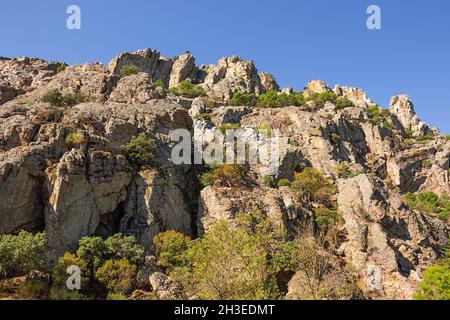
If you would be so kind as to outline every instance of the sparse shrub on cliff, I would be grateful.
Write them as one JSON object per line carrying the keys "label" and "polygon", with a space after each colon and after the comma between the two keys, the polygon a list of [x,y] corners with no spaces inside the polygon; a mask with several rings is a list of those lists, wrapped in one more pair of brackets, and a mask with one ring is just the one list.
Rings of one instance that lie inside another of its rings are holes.
{"label": "sparse shrub on cliff", "polygon": [[126,65],[128,66],[123,66],[120,71],[121,78],[122,77],[126,77],[131,75],[138,74],[139,73],[139,69],[137,66],[133,65]]}
{"label": "sparse shrub on cliff", "polygon": [[353,107],[355,107],[354,103],[349,99],[346,97],[340,97],[342,98],[338,98],[335,105],[338,110]]}
{"label": "sparse shrub on cliff", "polygon": [[156,148],[156,144],[154,140],[150,138],[144,133],[140,133],[139,135],[133,137],[130,142],[122,147],[129,161],[137,165],[145,165],[150,164],[154,156],[154,152]]}
{"label": "sparse shrub on cliff", "polygon": [[377,105],[372,105],[367,107],[367,114],[369,119],[368,121],[374,125],[379,125],[384,126],[384,123],[387,122],[389,117],[390,117],[390,113],[388,109],[383,109]]}
{"label": "sparse shrub on cliff", "polygon": [[312,106],[310,106],[311,111],[313,111],[321,108],[325,106],[326,102],[330,102],[334,104],[336,104],[337,99],[337,95],[335,93],[331,92],[325,92],[323,93],[314,93],[306,99],[307,102],[311,102]]}
{"label": "sparse shrub on cliff", "polygon": [[276,108],[292,106],[301,106],[306,102],[302,93],[291,93],[293,94],[280,93],[270,90],[265,93],[260,95],[256,104],[258,107],[269,108]]}
{"label": "sparse shrub on cliff", "polygon": [[244,167],[240,165],[234,164],[226,164],[224,165],[217,165],[211,166],[210,172],[205,172],[200,176],[200,180],[203,186],[215,185],[225,187],[237,187],[242,186],[245,182],[246,173]]}
{"label": "sparse shrub on cliff", "polygon": [[252,107],[250,106],[255,106],[258,100],[258,98],[253,94],[248,94],[242,93],[238,91],[234,93],[232,98],[227,103],[231,106],[247,106]]}
{"label": "sparse shrub on cliff", "polygon": [[414,298],[417,300],[450,300],[450,249],[449,245],[445,251],[445,255],[443,259],[436,265],[429,267],[424,271],[423,275],[423,279],[420,285],[419,291],[415,294]]}
{"label": "sparse shrub on cliff", "polygon": [[165,86],[164,82],[160,79],[159,79],[155,81],[154,84],[156,87],[160,87],[164,88]]}
{"label": "sparse shrub on cliff", "polygon": [[274,188],[275,186],[275,181],[273,176],[265,176],[261,179],[263,180],[263,184],[268,187],[270,188]]}
{"label": "sparse shrub on cliff", "polygon": [[103,285],[111,292],[116,293],[120,293],[126,295],[131,293],[135,284],[136,277],[137,273],[137,267],[129,262],[128,260],[108,260],[96,271],[95,275],[96,279]]}
{"label": "sparse shrub on cliff", "polygon": [[153,242],[158,260],[160,264],[164,267],[171,269],[175,267],[183,265],[184,261],[184,252],[187,250],[191,240],[190,238],[176,231],[171,230],[161,233],[154,237]]}
{"label": "sparse shrub on cliff", "polygon": [[83,133],[79,132],[71,132],[66,136],[65,141],[66,145],[70,148],[78,147],[82,144],[84,140],[84,136]]}
{"label": "sparse shrub on cliff", "polygon": [[194,98],[202,96],[206,96],[206,93],[202,86],[192,84],[190,80],[186,79],[181,82],[178,87],[173,87],[169,89],[169,93],[171,93],[178,96],[182,96],[188,98]]}
{"label": "sparse shrub on cliff", "polygon": [[327,208],[318,208],[314,209],[315,219],[317,226],[321,232],[326,232],[333,226],[334,226],[339,219],[339,215],[337,211]]}
{"label": "sparse shrub on cliff", "polygon": [[327,205],[331,203],[331,199],[336,191],[334,186],[332,182],[328,179],[324,177],[322,173],[316,169],[307,167],[302,172],[295,175],[295,179],[292,183],[291,188],[299,192],[301,196],[305,197],[306,200],[314,202],[319,202]]}
{"label": "sparse shrub on cliff", "polygon": [[223,124],[218,127],[218,128],[223,135],[225,135],[226,134],[228,130],[237,130],[241,128],[242,127],[238,124]]}
{"label": "sparse shrub on cliff", "polygon": [[280,181],[279,179],[278,186],[279,187],[291,187],[292,182],[288,179],[281,179]]}
{"label": "sparse shrub on cliff", "polygon": [[173,278],[182,284],[186,292],[195,293],[198,299],[222,299],[226,300],[241,299],[274,299],[279,298],[279,294],[275,279],[269,259],[269,253],[267,245],[267,233],[250,233],[241,226],[232,227],[229,223],[223,221],[217,223],[201,238],[192,242],[185,254],[186,265],[175,269],[171,274]]}
{"label": "sparse shrub on cliff", "polygon": [[39,233],[35,235],[25,231],[21,231],[18,235],[0,235],[0,288],[2,285],[4,280],[12,277],[25,276],[32,271],[45,271],[47,262],[45,253],[46,239],[44,233]]}
{"label": "sparse shrub on cliff", "polygon": [[67,93],[69,94],[63,94],[59,89],[55,89],[48,91],[42,96],[41,101],[45,103],[49,103],[51,105],[55,107],[62,107],[64,108],[71,107],[84,102],[88,102],[94,100],[89,96],[85,95],[79,92],[73,94]]}
{"label": "sparse shrub on cliff", "polygon": [[429,215],[438,217],[440,219],[447,222],[450,216],[450,201],[449,197],[447,193],[443,193],[440,197],[432,192],[425,192],[423,193],[406,193],[404,196],[405,200],[411,209],[421,211]]}

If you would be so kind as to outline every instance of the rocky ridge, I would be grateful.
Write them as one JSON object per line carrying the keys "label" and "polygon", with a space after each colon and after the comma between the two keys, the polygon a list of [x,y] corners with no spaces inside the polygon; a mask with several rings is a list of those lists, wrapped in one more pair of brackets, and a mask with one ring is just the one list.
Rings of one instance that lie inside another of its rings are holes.
{"label": "rocky ridge", "polygon": [[[191,53],[168,59],[155,50],[146,49],[122,54],[112,59],[107,68],[100,64],[88,64],[72,66],[30,58],[0,59],[0,200],[0,233],[16,233],[21,230],[46,231],[52,256],[57,257],[75,246],[80,238],[87,235],[108,235],[118,232],[133,235],[150,252],[153,237],[161,231],[176,230],[192,237],[205,233],[211,224],[219,220],[232,221],[238,212],[258,211],[274,218],[290,230],[295,230],[313,221],[311,209],[287,187],[272,189],[262,183],[259,171],[251,169],[257,183],[237,189],[214,186],[202,188],[197,178],[203,166],[175,165],[169,160],[172,144],[169,135],[172,130],[200,128],[207,135],[223,124],[235,124],[252,129],[265,123],[280,130],[282,136],[281,167],[274,180],[291,179],[301,166],[311,166],[320,170],[338,185],[337,203],[344,220],[342,242],[337,256],[355,267],[364,283],[369,283],[374,274],[380,274],[381,282],[366,287],[368,291],[386,298],[409,298],[416,288],[424,268],[435,262],[448,239],[449,224],[408,207],[402,196],[407,192],[449,192],[450,141],[418,119],[410,98],[404,95],[393,97],[382,121],[374,122],[370,109],[373,103],[362,89],[337,86],[332,90],[321,80],[312,81],[305,87],[304,96],[332,92],[353,102],[355,107],[338,109],[331,101],[315,112],[298,107],[260,108],[229,106],[227,102],[235,91],[258,95],[270,90],[281,90],[272,74],[258,72],[253,62],[234,56],[221,59],[214,65],[197,66]],[[142,131],[155,138],[157,148],[152,166],[135,167],[123,153],[121,147]],[[82,94],[90,99],[69,107],[56,108],[42,100],[43,94],[56,89],[66,94]],[[203,88],[207,96],[193,99],[178,97],[168,93],[168,88],[177,86],[187,79]],[[81,132],[82,139],[76,147],[67,144],[67,135]],[[120,77],[122,67],[135,65],[140,73],[124,77]],[[156,273],[151,280],[170,282],[162,273]],[[336,167],[346,165],[349,175],[343,175],[336,171]],[[199,119],[206,113],[209,119]],[[159,80],[165,87],[155,85]],[[294,92],[287,87],[283,92]]]}

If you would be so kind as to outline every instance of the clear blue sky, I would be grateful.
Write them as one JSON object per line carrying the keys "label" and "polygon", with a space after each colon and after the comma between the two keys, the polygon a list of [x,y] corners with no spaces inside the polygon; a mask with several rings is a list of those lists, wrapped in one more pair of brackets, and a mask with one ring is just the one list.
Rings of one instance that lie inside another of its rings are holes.
{"label": "clear blue sky", "polygon": [[[450,133],[450,10],[450,0],[281,0],[275,1],[253,0],[131,0],[125,1],[107,0],[16,0],[2,2],[0,8],[1,56],[31,56],[74,63],[101,61],[105,63],[119,52],[145,48],[158,49],[163,55],[172,56],[190,50],[197,58],[198,64],[214,63],[223,56],[237,55],[254,60],[259,70],[274,73],[281,86],[292,86],[301,90],[309,79],[324,79],[331,87],[335,84],[348,85],[364,88],[375,101],[385,107],[393,94],[409,94],[415,103],[418,114],[432,126],[437,126],[445,133]],[[66,7],[71,4],[80,5],[82,12],[82,31],[66,30]],[[366,28],[366,9],[371,4],[378,4],[382,10],[382,31],[371,31]]]}

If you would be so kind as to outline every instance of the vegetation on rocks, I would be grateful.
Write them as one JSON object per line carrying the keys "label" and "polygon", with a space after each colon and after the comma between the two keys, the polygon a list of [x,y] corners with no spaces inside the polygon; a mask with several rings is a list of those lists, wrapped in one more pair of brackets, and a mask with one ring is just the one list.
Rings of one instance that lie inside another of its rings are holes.
{"label": "vegetation on rocks", "polygon": [[432,192],[426,192],[422,193],[406,193],[404,197],[409,206],[413,209],[421,211],[426,213],[429,215],[435,216],[442,220],[446,222],[450,220],[450,198],[448,193],[444,193],[440,196],[439,196]]}
{"label": "vegetation on rocks", "polygon": [[241,186],[245,184],[246,174],[244,167],[240,165],[234,164],[227,164],[223,165],[211,165],[209,171],[203,173],[200,177],[200,181],[204,187],[211,185],[227,187],[237,187]]}
{"label": "vegetation on rocks", "polygon": [[181,82],[177,87],[173,87],[169,89],[169,93],[179,96],[185,97],[188,98],[194,98],[202,96],[206,96],[206,92],[205,91],[201,86],[192,84],[190,80],[186,79]]}
{"label": "vegetation on rocks", "polygon": [[42,96],[41,101],[45,103],[49,103],[51,106],[64,108],[71,107],[84,102],[88,102],[93,100],[92,97],[85,95],[81,92],[77,92],[73,94],[70,93],[64,94],[58,89],[55,89],[48,91]]}
{"label": "vegetation on rocks", "polygon": [[138,74],[139,73],[139,69],[137,66],[133,65],[126,65],[128,66],[123,66],[120,72],[121,77],[126,77],[131,75]]}
{"label": "vegetation on rocks", "polygon": [[154,140],[148,137],[146,133],[141,133],[132,137],[131,141],[127,144],[125,144],[122,148],[126,156],[133,164],[140,165],[146,165],[150,164],[154,157],[154,152],[156,148],[156,144]]}

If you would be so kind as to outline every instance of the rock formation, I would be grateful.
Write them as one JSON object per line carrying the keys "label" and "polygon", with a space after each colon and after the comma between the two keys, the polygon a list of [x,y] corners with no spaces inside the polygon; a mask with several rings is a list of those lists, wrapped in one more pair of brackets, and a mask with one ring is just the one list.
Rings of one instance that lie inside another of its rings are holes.
{"label": "rock formation", "polygon": [[[208,137],[213,136],[215,128],[228,124],[239,125],[243,128],[257,128],[264,124],[281,131],[280,169],[273,180],[292,179],[303,167],[313,167],[321,171],[338,186],[337,201],[344,220],[339,253],[335,258],[350,264],[356,269],[367,290],[385,298],[409,298],[414,291],[425,267],[435,262],[448,239],[449,224],[408,207],[402,195],[407,192],[449,192],[450,142],[418,119],[410,99],[405,96],[392,97],[389,109],[376,119],[368,108],[373,104],[363,90],[337,85],[333,92],[322,80],[311,81],[304,90],[305,99],[316,93],[334,92],[338,98],[347,96],[356,106],[340,110],[330,101],[314,111],[302,107],[262,108],[226,105],[235,92],[259,95],[269,90],[280,91],[274,75],[258,72],[253,62],[234,56],[220,59],[216,65],[197,66],[193,55],[187,53],[173,59],[161,56],[157,51],[148,49],[120,54],[106,68],[100,64],[69,65],[28,58],[0,59],[0,200],[0,234],[16,233],[21,230],[46,231],[51,255],[55,258],[75,247],[81,237],[89,235],[107,236],[119,232],[132,235],[150,252],[153,237],[164,230],[176,230],[192,237],[203,235],[215,221],[226,220],[232,223],[237,213],[259,211],[293,234],[313,221],[314,207],[306,203],[289,187],[271,188],[261,182],[263,177],[258,166],[248,168],[252,183],[236,189],[211,185],[203,189],[197,177],[205,168],[201,165],[174,165],[170,159],[173,144],[169,136],[174,129],[201,130]],[[139,132],[151,136],[156,145],[152,163],[137,166],[122,149]],[[160,299],[176,296],[178,288],[169,277],[156,270],[149,279]],[[207,96],[194,99],[174,96],[165,89],[178,86],[185,79],[204,88]],[[55,106],[42,98],[50,90],[85,97],[69,106]],[[121,68],[132,65],[137,66],[139,73],[121,78]],[[79,137],[75,144],[67,139],[70,135]],[[292,283],[302,281],[301,274],[297,274]],[[283,93],[292,94],[294,90],[287,88]],[[347,172],[338,172],[343,166]]]}

